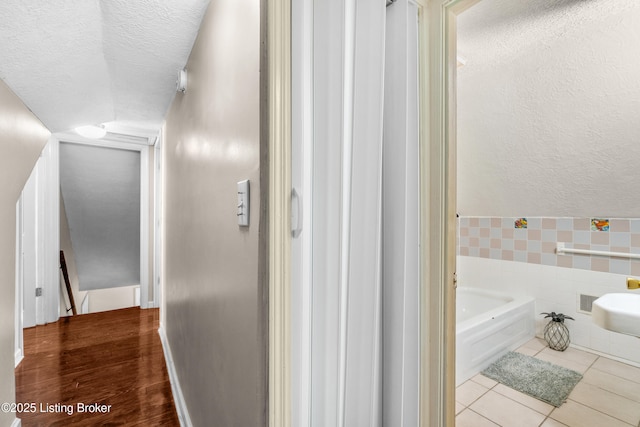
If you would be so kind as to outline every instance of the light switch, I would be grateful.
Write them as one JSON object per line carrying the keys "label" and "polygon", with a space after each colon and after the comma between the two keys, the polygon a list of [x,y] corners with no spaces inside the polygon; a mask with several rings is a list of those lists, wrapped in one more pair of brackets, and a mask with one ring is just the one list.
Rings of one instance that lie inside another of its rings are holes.
{"label": "light switch", "polygon": [[244,180],[237,183],[237,210],[238,226],[249,226],[249,180]]}

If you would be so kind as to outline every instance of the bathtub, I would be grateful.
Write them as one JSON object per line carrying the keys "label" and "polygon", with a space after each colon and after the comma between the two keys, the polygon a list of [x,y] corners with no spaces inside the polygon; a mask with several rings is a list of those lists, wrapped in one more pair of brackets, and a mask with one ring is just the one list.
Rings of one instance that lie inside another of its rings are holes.
{"label": "bathtub", "polygon": [[520,346],[535,336],[535,311],[534,299],[530,297],[516,297],[486,290],[458,286],[456,296],[456,386],[477,374],[507,352]]}

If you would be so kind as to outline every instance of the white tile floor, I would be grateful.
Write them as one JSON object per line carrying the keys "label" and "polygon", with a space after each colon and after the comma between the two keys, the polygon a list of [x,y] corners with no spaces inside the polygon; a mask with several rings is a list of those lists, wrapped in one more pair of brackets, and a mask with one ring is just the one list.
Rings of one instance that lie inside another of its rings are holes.
{"label": "white tile floor", "polygon": [[640,426],[640,369],[608,358],[571,348],[563,352],[554,351],[548,348],[543,340],[534,338],[516,351],[583,373],[583,378],[574,389],[565,403],[557,408],[505,386],[479,374],[458,387],[456,393],[456,427],[482,427],[486,426],[519,427],[537,426],[548,427],[618,427]]}

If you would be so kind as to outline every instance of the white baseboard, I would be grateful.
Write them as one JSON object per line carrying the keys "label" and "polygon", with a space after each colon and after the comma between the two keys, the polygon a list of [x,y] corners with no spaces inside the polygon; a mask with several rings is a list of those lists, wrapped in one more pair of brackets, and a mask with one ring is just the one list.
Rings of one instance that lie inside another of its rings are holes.
{"label": "white baseboard", "polygon": [[184,398],[173,360],[171,351],[164,328],[161,326],[158,330],[159,335],[162,343],[164,355],[172,390],[174,401],[179,419],[181,427],[193,427]]}
{"label": "white baseboard", "polygon": [[11,427],[21,427],[21,420],[18,418],[17,418],[12,422]]}
{"label": "white baseboard", "polygon": [[[139,306],[141,305],[140,292],[140,288],[139,286],[134,288],[134,306]],[[149,308],[151,308],[150,306]]]}
{"label": "white baseboard", "polygon": [[24,358],[24,357],[23,353],[21,349],[17,349],[14,355],[15,365],[14,367],[17,367]]}
{"label": "white baseboard", "polygon": [[84,297],[81,303],[80,312],[80,314],[88,314],[90,310],[89,309],[89,292],[87,292]]}

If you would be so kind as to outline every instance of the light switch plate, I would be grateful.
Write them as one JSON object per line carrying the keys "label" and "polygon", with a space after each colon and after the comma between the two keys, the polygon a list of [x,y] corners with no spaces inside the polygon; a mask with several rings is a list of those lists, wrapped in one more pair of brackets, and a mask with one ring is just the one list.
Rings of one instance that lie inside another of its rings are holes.
{"label": "light switch plate", "polygon": [[249,187],[249,180],[244,180],[237,183],[237,210],[238,226],[249,226]]}

